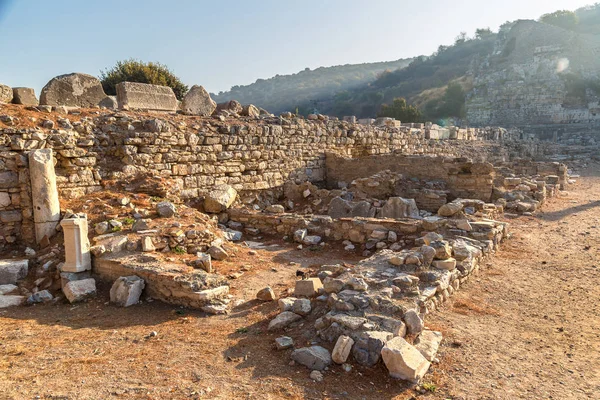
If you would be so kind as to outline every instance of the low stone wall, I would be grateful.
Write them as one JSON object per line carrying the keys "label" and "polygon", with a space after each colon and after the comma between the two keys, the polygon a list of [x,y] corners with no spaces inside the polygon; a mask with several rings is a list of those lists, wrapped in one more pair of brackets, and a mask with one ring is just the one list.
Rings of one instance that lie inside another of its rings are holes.
{"label": "low stone wall", "polygon": [[370,175],[381,171],[388,170],[395,173],[399,173],[408,178],[445,181],[452,197],[457,198],[472,198],[490,202],[494,178],[494,167],[488,163],[477,163],[469,162],[464,159],[437,157],[413,157],[400,154],[393,154],[374,157],[364,157],[352,158],[344,157],[328,152],[326,159],[327,173],[326,171],[327,183],[332,187],[337,187],[340,182],[349,183],[355,179]]}

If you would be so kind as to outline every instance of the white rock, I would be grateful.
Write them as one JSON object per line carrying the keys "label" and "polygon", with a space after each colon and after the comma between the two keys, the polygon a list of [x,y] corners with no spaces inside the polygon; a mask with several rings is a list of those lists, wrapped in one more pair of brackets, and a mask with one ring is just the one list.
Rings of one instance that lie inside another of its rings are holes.
{"label": "white rock", "polygon": [[420,381],[430,367],[430,362],[414,347],[401,337],[395,337],[387,342],[381,351],[381,355],[386,366],[391,376],[395,378],[416,382]]}
{"label": "white rock", "polygon": [[28,270],[28,263],[29,263],[27,259],[21,260],[0,260],[0,285],[9,284],[16,284],[19,280],[23,279],[27,276]]}
{"label": "white rock", "polygon": [[82,301],[91,296],[96,295],[96,288],[95,281],[92,277],[88,279],[78,280],[69,282],[63,287],[63,291],[66,297],[69,301],[71,303]]}
{"label": "white rock", "polygon": [[349,355],[351,350],[354,343],[354,340],[348,336],[342,335],[339,336],[332,353],[332,359],[336,364],[341,364],[345,363]]}
{"label": "white rock", "polygon": [[285,311],[276,316],[268,325],[268,330],[271,331],[285,328],[292,323],[302,318],[300,315],[294,313],[289,311]]}
{"label": "white rock", "polygon": [[26,300],[26,296],[12,295],[0,295],[0,308],[5,308],[9,307],[22,305]]}
{"label": "white rock", "polygon": [[423,330],[415,340],[415,347],[428,361],[432,362],[435,358],[443,337],[441,332],[432,331],[428,330]]}

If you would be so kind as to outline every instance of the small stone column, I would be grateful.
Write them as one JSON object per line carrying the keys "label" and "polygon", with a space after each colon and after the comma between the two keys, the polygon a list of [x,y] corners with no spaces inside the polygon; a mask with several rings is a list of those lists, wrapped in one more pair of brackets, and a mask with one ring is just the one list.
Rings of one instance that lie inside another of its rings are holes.
{"label": "small stone column", "polygon": [[52,149],[40,149],[29,152],[29,165],[33,208],[36,238],[38,244],[44,236],[51,237],[56,233],[56,227],[60,220],[60,207],[54,166]]}
{"label": "small stone column", "polygon": [[86,214],[79,214],[67,219],[63,219],[60,223],[63,229],[64,233],[65,256],[66,260],[62,270],[66,272],[82,272],[87,270],[91,270],[91,265],[90,244],[88,238],[88,226]]}

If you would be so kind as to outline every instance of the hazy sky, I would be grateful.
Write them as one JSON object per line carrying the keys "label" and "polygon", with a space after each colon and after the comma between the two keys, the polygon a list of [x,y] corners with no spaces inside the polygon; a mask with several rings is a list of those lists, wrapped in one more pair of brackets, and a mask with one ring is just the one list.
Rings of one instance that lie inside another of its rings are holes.
{"label": "hazy sky", "polygon": [[489,27],[495,30],[505,21],[519,19],[536,19],[542,14],[560,9],[574,10],[595,0],[418,0],[309,0],[295,1],[257,0],[251,1],[157,0],[0,0],[0,84],[35,87],[37,93],[53,76],[73,72],[82,72],[96,75],[119,60],[133,57],[146,61],[156,61],[166,64],[187,84],[202,84],[211,92],[227,90],[233,85],[253,83],[257,78],[268,78],[278,74],[290,74],[309,67],[392,60],[432,53],[441,44],[451,44],[462,30],[472,35],[476,28]]}

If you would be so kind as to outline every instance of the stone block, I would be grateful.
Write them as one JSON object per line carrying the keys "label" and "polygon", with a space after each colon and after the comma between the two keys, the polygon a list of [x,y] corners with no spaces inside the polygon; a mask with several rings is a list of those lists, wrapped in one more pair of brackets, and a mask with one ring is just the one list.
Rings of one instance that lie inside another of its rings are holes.
{"label": "stone block", "polygon": [[26,296],[12,295],[0,295],[0,309],[14,306],[18,306],[24,304],[26,300]]}
{"label": "stone block", "polygon": [[328,350],[320,346],[311,346],[313,347],[302,348],[298,349],[293,352],[291,356],[294,361],[312,370],[323,370],[330,365],[332,361],[331,356]]}
{"label": "stone block", "polygon": [[29,261],[25,259],[26,260],[0,260],[0,285],[15,284],[20,280],[24,279],[27,275],[28,271],[28,267]]}
{"label": "stone block", "polygon": [[279,314],[272,320],[270,322],[268,326],[268,330],[271,331],[282,329],[288,326],[292,323],[302,318],[300,315],[294,313],[289,311],[286,311]]}
{"label": "stone block", "polygon": [[41,91],[39,104],[43,105],[58,106],[87,107],[92,107],[96,106],[106,97],[100,81],[95,77],[90,75],[78,73],[73,73],[55,77],[47,83]]}
{"label": "stone block", "polygon": [[12,284],[3,284],[1,285],[0,286],[0,295],[12,295],[17,294],[19,293],[19,289],[16,285]]}
{"label": "stone block", "polygon": [[271,287],[266,287],[257,292],[256,298],[259,300],[264,301],[274,301],[276,298],[275,294]]}
{"label": "stone block", "polygon": [[11,103],[13,99],[13,89],[9,86],[1,84],[0,85],[0,103]]}
{"label": "stone block", "polygon": [[196,292],[198,296],[199,300],[207,302],[216,299],[221,298],[229,293],[229,286],[224,285],[224,286],[215,287],[215,288],[208,289],[198,292]]}
{"label": "stone block", "polygon": [[310,278],[308,279],[297,280],[295,287],[294,295],[298,297],[302,296],[303,297],[312,297],[318,295],[319,289],[323,288],[322,281],[318,278]]}
{"label": "stone block", "polygon": [[379,362],[382,349],[389,340],[393,337],[392,333],[381,331],[370,331],[361,333],[355,342],[352,351],[354,359],[361,365],[371,367]]}
{"label": "stone block", "polygon": [[421,380],[430,367],[430,362],[413,346],[409,344],[406,340],[401,337],[396,337],[387,342],[381,351],[381,355],[386,366],[389,372],[392,377],[413,382],[417,382]]}
{"label": "stone block", "polygon": [[88,225],[86,216],[83,214],[81,215],[75,215],[71,218],[63,219],[60,224],[64,232],[65,258],[66,260],[62,270],[66,272],[81,272],[91,270],[91,260],[90,245],[88,237]]}
{"label": "stone block", "polygon": [[70,303],[80,302],[96,294],[96,286],[94,278],[90,278],[86,279],[68,282],[63,288],[63,292]]}
{"label": "stone block", "polygon": [[189,115],[197,115],[206,117],[212,115],[217,106],[215,101],[211,99],[210,95],[202,86],[194,85],[185,96],[182,102],[182,112]]}
{"label": "stone block", "polygon": [[178,106],[178,102],[173,90],[169,87],[142,83],[126,82],[122,82],[116,85],[117,97],[117,101],[120,109],[129,110],[139,110],[160,111],[175,112]]}
{"label": "stone block", "polygon": [[351,350],[354,343],[354,340],[348,336],[341,335],[338,339],[332,352],[332,359],[335,363],[340,364],[345,363],[349,355]]}
{"label": "stone block", "polygon": [[40,103],[35,95],[35,92],[33,88],[19,87],[14,87],[13,90],[13,98],[12,102],[15,104],[19,104],[29,106],[36,106]]}
{"label": "stone block", "polygon": [[205,212],[210,213],[219,213],[228,209],[235,201],[237,197],[237,191],[232,187],[228,185],[219,185],[207,194],[204,201],[204,208]]}
{"label": "stone block", "polygon": [[110,290],[110,301],[122,307],[127,307],[138,303],[142,292],[145,286],[145,281],[137,276],[130,276],[126,277],[120,277],[115,281]]}
{"label": "stone block", "polygon": [[442,333],[428,330],[423,330],[415,340],[414,344],[416,349],[429,361],[432,362],[436,355],[442,340]]}
{"label": "stone block", "polygon": [[57,187],[53,153],[52,149],[40,149],[29,152],[29,171],[31,183],[36,239],[38,243],[45,237],[50,238],[56,233],[56,227],[60,220],[60,207]]}
{"label": "stone block", "polygon": [[290,348],[292,348],[294,343],[292,338],[285,336],[280,337],[275,339],[276,347],[278,350],[282,350]]}

